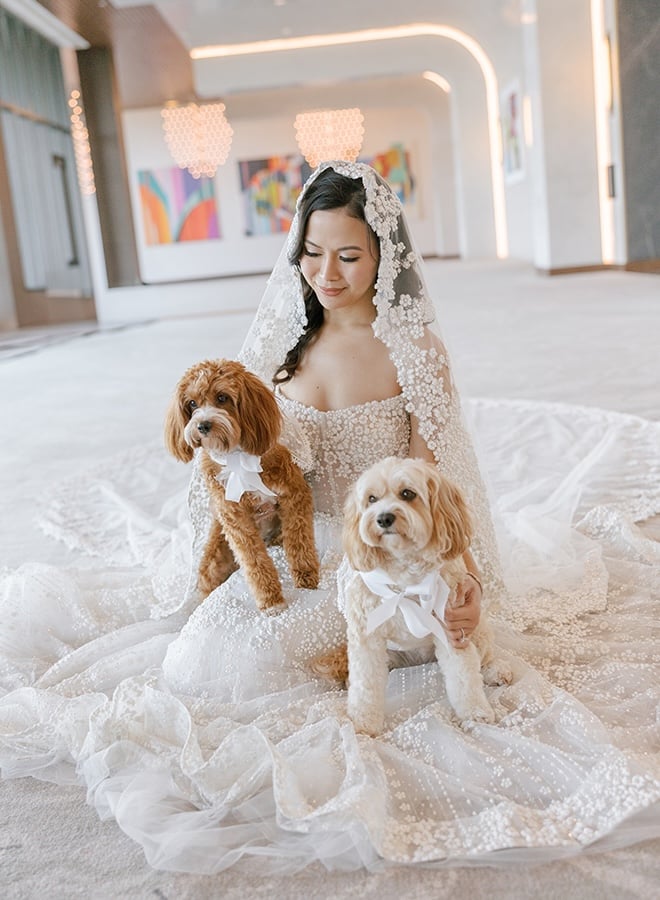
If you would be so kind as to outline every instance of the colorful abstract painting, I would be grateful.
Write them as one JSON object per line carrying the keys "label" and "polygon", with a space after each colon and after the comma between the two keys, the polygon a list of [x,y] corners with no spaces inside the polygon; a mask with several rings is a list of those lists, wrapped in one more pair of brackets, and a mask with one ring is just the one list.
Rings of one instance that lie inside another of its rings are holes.
{"label": "colorful abstract painting", "polygon": [[239,161],[240,180],[245,214],[245,233],[249,236],[265,235],[288,232],[295,212],[296,201],[304,183],[311,173],[311,169],[302,156],[292,155],[255,160]]}
{"label": "colorful abstract painting", "polygon": [[203,177],[196,179],[185,169],[173,167],[159,170],[142,170],[138,172],[139,189],[145,238],[146,244],[150,246],[180,242],[216,239],[221,238],[213,179]]}
{"label": "colorful abstract painting", "polygon": [[392,145],[387,151],[370,156],[360,157],[360,161],[371,165],[388,183],[397,194],[403,204],[411,204],[414,200],[414,181],[411,169],[409,153],[401,143]]}
{"label": "colorful abstract painting", "polygon": [[513,82],[502,91],[501,98],[501,110],[502,146],[503,155],[502,162],[505,181],[509,184],[524,178],[524,145],[522,125],[521,90],[518,82]]}

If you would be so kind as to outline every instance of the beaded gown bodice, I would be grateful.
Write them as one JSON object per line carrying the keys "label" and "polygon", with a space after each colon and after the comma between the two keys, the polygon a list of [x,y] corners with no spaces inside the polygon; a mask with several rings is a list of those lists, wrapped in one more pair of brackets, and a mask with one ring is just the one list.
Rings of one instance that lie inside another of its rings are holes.
{"label": "beaded gown bodice", "polygon": [[284,415],[295,419],[308,446],[309,457],[313,467],[309,475],[316,512],[336,517],[340,515],[348,488],[367,467],[386,456],[407,456],[410,438],[410,425],[403,395],[336,410],[321,411],[284,396],[279,392],[278,399]]}

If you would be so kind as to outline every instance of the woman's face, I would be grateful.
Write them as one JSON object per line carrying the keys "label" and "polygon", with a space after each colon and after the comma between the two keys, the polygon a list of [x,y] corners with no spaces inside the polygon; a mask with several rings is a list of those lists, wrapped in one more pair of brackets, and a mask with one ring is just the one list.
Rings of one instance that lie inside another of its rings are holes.
{"label": "woman's face", "polygon": [[322,306],[328,311],[362,305],[372,307],[378,260],[375,255],[377,242],[366,223],[347,214],[344,208],[332,210],[318,210],[313,212],[308,219],[302,256],[299,263],[304,278],[312,288]]}

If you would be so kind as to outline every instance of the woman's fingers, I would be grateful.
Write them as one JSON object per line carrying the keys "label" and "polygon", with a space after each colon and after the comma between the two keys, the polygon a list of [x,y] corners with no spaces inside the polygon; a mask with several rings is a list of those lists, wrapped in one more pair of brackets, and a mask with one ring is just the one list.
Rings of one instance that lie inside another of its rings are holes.
{"label": "woman's fingers", "polygon": [[480,589],[473,579],[467,579],[457,585],[454,594],[447,604],[444,617],[444,626],[453,647],[460,649],[467,645],[472,634],[479,624],[480,612]]}
{"label": "woman's fingers", "polygon": [[461,628],[449,630],[445,629],[453,647],[457,649],[463,649],[469,644],[469,637],[465,629],[461,627]]}

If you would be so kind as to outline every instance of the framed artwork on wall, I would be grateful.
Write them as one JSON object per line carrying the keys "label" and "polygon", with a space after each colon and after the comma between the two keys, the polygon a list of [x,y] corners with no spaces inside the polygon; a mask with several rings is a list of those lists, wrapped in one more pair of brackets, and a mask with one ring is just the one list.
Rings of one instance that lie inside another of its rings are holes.
{"label": "framed artwork on wall", "polygon": [[138,170],[139,193],[145,242],[147,246],[193,241],[213,240],[221,237],[214,183],[212,179],[205,177],[195,179],[187,170],[176,167]]}
{"label": "framed artwork on wall", "polygon": [[[176,166],[162,137],[161,108],[126,110],[123,116],[131,200],[140,277],[144,284],[172,284],[267,271],[276,262],[295,212],[297,198],[312,170],[296,146],[289,115],[244,120],[235,141],[233,153],[212,179],[194,179]],[[409,108],[400,108],[393,117],[391,109],[370,111],[370,139],[362,154],[395,188],[414,224],[419,252],[436,253],[437,243],[431,204],[426,199],[435,182],[428,144],[428,125],[425,115]]]}
{"label": "framed artwork on wall", "polygon": [[524,156],[524,140],[522,118],[522,93],[518,81],[511,83],[501,94],[502,163],[505,181],[512,184],[525,176]]}
{"label": "framed artwork on wall", "polygon": [[[269,235],[288,232],[294,213],[297,198],[312,169],[301,155],[288,155],[249,160],[243,160],[238,163],[245,222],[245,235],[250,237]],[[388,182],[396,192],[403,203],[410,206],[415,204],[415,184],[410,163],[410,154],[403,144],[395,143],[388,150],[367,156],[361,156],[359,160],[374,167]]]}
{"label": "framed artwork on wall", "polygon": [[372,166],[388,183],[397,194],[402,203],[408,207],[415,203],[415,183],[410,162],[410,153],[402,143],[394,143],[386,151],[368,156],[361,156],[360,161]]}
{"label": "framed artwork on wall", "polygon": [[288,232],[295,212],[295,204],[304,183],[311,173],[311,169],[301,155],[288,155],[239,161],[240,184],[245,218],[245,236],[269,235]]}

